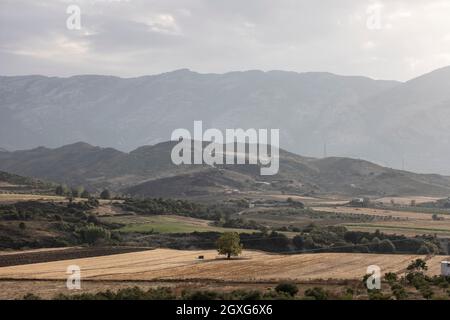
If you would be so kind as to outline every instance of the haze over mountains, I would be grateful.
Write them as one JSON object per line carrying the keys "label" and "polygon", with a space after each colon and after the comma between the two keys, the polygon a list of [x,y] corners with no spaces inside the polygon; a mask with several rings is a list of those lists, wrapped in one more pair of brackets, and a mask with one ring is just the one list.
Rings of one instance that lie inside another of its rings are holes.
{"label": "haze over mountains", "polygon": [[[158,75],[126,79],[108,76],[89,75],[66,78],[34,76],[0,77],[0,146],[8,150],[29,149],[39,146],[56,147],[80,141],[126,151],[142,146],[169,140],[173,130],[177,128],[192,129],[194,120],[202,120],[205,128],[280,128],[280,147],[301,155],[318,157],[323,155],[325,143],[328,156],[341,156],[365,159],[400,169],[404,162],[406,170],[450,174],[448,163],[450,158],[450,68],[446,67],[404,83],[392,81],[378,81],[363,77],[340,76],[327,73],[299,73],[279,71],[263,72],[259,71],[233,72],[222,74],[199,74],[185,69]],[[114,156],[108,158],[112,162],[118,152],[109,150]]]}
{"label": "haze over mountains", "polygon": [[367,161],[334,157],[322,159],[303,157],[280,149],[280,169],[278,174],[273,176],[260,176],[260,168],[256,165],[222,165],[214,168],[206,165],[187,165],[177,166],[172,163],[170,155],[175,142],[166,142],[151,146],[141,147],[129,153],[125,153],[111,148],[99,148],[80,142],[54,149],[41,147],[26,151],[0,152],[0,170],[21,175],[67,184],[74,187],[82,185],[91,190],[100,190],[106,187],[118,192],[135,196],[162,197],[184,197],[218,195],[230,192],[260,191],[265,192],[282,192],[308,195],[337,194],[349,196],[427,195],[444,196],[450,195],[450,178],[445,176],[419,174],[382,167]]}

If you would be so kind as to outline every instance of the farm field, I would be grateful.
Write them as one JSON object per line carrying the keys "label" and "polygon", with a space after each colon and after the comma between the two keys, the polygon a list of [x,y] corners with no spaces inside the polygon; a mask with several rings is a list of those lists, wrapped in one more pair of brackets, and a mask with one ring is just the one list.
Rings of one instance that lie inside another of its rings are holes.
{"label": "farm field", "polygon": [[309,206],[318,205],[332,205],[330,206],[338,205],[342,205],[348,203],[350,199],[335,198],[331,197],[327,198],[322,198],[303,196],[288,194],[281,195],[279,194],[262,194],[263,198],[266,200],[270,200],[285,201],[289,198],[295,201],[299,201],[304,203]]}
{"label": "farm field", "polygon": [[173,215],[162,215],[140,216],[126,215],[128,216],[106,217],[102,218],[103,221],[113,223],[122,223],[127,225],[119,229],[120,232],[127,233],[131,232],[148,233],[154,232],[155,233],[181,233],[202,232],[231,232],[235,231],[240,233],[245,232],[249,233],[256,232],[256,230],[244,229],[223,228],[210,225],[210,221],[188,217]]}
{"label": "farm field", "polygon": [[[1,281],[10,280],[63,280],[67,278],[66,269],[69,265],[80,265],[83,280],[93,281],[159,281],[209,280],[229,282],[250,282],[279,281],[285,279],[302,281],[325,279],[361,279],[369,265],[377,265],[381,268],[383,273],[388,272],[401,273],[412,260],[427,257],[418,255],[360,254],[350,253],[330,253],[289,255],[269,254],[257,251],[247,251],[239,258],[228,260],[217,256],[216,250],[196,250],[190,251],[184,250],[156,249],[151,250],[105,256],[49,262],[0,268],[0,277]],[[428,274],[433,275],[438,274],[440,270],[440,262],[446,258],[442,256],[435,256],[427,261],[429,267]],[[198,255],[204,255],[204,260],[197,260]]]}
{"label": "farm field", "polygon": [[407,211],[391,210],[371,208],[349,207],[312,207],[312,209],[316,211],[320,211],[338,213],[362,214],[367,215],[377,216],[384,217],[390,217],[403,219],[426,220],[432,220],[432,214],[413,211]]}
{"label": "farm field", "polygon": [[[380,209],[372,208],[342,207],[314,207],[313,210],[320,212],[322,211],[346,214],[365,215],[378,217],[378,221],[371,222],[351,223],[341,223],[351,230],[360,231],[367,231],[371,232],[378,230],[390,234],[401,234],[409,236],[428,234],[435,234],[442,237],[446,237],[450,236],[450,217],[446,214],[438,214],[440,220],[433,220],[433,215],[429,212],[420,212],[420,208],[417,207],[417,211]],[[388,218],[386,221],[384,218]]]}
{"label": "farm field", "polygon": [[438,200],[442,198],[435,197],[417,196],[411,196],[409,197],[386,197],[380,198],[375,200],[375,202],[379,202],[385,204],[391,204],[393,200],[394,204],[404,205],[410,205],[413,200],[416,204],[420,204],[429,202],[433,202]]}
{"label": "farm field", "polygon": [[45,195],[22,194],[6,194],[0,193],[0,203],[13,203],[19,201],[54,201],[63,202],[67,201],[66,197],[61,196]]}
{"label": "farm field", "polygon": [[417,221],[383,221],[372,223],[348,224],[344,224],[348,229],[358,231],[366,231],[373,232],[376,230],[389,234],[402,234],[408,236],[420,235],[425,234],[435,234],[439,236],[448,237],[450,236],[450,219],[443,221],[430,221],[418,223]]}
{"label": "farm field", "polygon": [[[69,202],[68,198],[64,196],[51,195],[35,194],[31,194],[9,193],[0,193],[0,204],[10,203],[14,203],[22,201],[29,201],[52,202]],[[124,201],[121,200],[108,200],[98,199],[100,204],[119,203]],[[86,199],[80,198],[75,198],[71,201],[77,202],[86,201]]]}

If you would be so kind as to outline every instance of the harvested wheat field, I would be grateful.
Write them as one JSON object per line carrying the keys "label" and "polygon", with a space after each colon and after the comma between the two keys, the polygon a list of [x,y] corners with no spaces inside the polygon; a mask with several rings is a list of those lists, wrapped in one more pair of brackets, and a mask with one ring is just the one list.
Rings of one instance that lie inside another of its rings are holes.
{"label": "harvested wheat field", "polygon": [[397,204],[404,205],[410,205],[413,200],[417,204],[418,204],[437,201],[438,200],[443,198],[436,197],[416,196],[411,196],[409,197],[385,197],[377,199],[376,198],[376,202],[380,202],[384,204],[389,204],[393,202]]}
{"label": "harvested wheat field", "polygon": [[417,212],[411,211],[401,211],[370,208],[346,207],[312,207],[313,210],[318,211],[337,213],[346,214],[357,214],[374,216],[385,217],[391,217],[395,218],[404,219],[425,220],[428,221],[432,220],[432,214],[428,213]]}
{"label": "harvested wheat field", "polygon": [[[275,281],[284,279],[303,280],[326,279],[361,279],[369,265],[378,265],[383,272],[401,272],[413,259],[426,257],[418,255],[353,254],[343,253],[329,253],[288,255],[270,254],[254,251],[246,251],[242,257],[229,260],[218,257],[216,251],[211,250],[193,251],[187,251],[164,249],[155,249],[146,251],[87,258],[51,262],[0,268],[0,280],[15,279],[52,280],[67,279],[66,269],[70,265],[78,265],[81,269],[81,275],[84,280],[142,281],[187,280],[217,280],[233,282],[246,281],[250,282],[267,281]],[[439,274],[440,262],[445,258],[437,256],[427,260],[430,274]],[[204,255],[204,260],[197,260],[198,255]]]}

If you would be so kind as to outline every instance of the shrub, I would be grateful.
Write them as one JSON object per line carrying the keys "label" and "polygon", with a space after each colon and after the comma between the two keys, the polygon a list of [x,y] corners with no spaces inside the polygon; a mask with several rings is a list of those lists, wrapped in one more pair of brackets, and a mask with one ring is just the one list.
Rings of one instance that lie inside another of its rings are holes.
{"label": "shrub", "polygon": [[386,273],[384,277],[387,282],[391,285],[397,282],[398,280],[397,274],[392,272],[388,272],[390,273]]}
{"label": "shrub", "polygon": [[32,293],[26,293],[28,294],[24,295],[22,299],[25,300],[41,300],[41,297],[38,296]]}
{"label": "shrub", "polygon": [[308,297],[314,298],[316,300],[327,300],[328,298],[328,293],[323,289],[319,287],[316,287],[308,289],[305,292],[305,296]]}
{"label": "shrub", "polygon": [[279,293],[285,293],[291,296],[295,296],[298,292],[299,291],[297,286],[295,283],[291,282],[282,282],[275,287],[275,291]]}
{"label": "shrub", "polygon": [[409,296],[408,295],[406,291],[400,284],[396,283],[391,286],[391,290],[396,299],[399,300],[405,299]]}
{"label": "shrub", "polygon": [[391,298],[391,296],[390,295],[386,295],[381,292],[381,290],[369,290],[368,292],[368,296],[370,300],[390,300]]}
{"label": "shrub", "polygon": [[219,298],[219,294],[217,292],[204,290],[205,291],[199,291],[201,290],[197,291],[189,292],[185,292],[182,294],[182,298],[186,300],[215,300]]}
{"label": "shrub", "polygon": [[424,285],[419,288],[419,292],[421,293],[424,298],[428,300],[432,298],[434,294],[432,289],[428,285]]}

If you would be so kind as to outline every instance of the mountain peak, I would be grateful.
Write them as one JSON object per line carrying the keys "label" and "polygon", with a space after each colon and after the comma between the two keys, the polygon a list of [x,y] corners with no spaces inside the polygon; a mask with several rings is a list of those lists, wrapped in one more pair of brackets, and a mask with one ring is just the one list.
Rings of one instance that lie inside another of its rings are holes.
{"label": "mountain peak", "polygon": [[95,149],[100,148],[95,146],[94,146],[88,143],[81,141],[66,145],[56,149]]}

